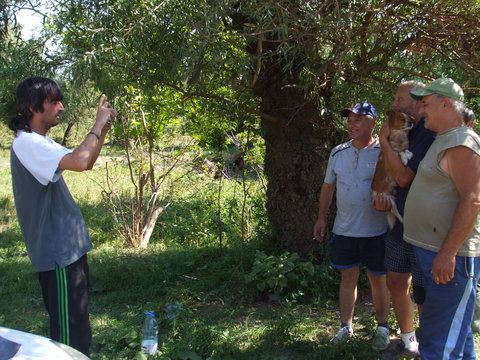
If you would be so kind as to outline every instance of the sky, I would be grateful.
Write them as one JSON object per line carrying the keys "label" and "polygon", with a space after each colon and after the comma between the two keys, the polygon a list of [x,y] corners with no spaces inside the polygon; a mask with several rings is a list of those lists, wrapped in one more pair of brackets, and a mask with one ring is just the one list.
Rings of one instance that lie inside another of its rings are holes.
{"label": "sky", "polygon": [[22,26],[22,38],[27,39],[38,37],[41,27],[42,17],[38,14],[30,10],[20,10],[17,14],[17,19],[18,23]]}
{"label": "sky", "polygon": [[[26,40],[39,37],[42,29],[42,16],[39,14],[30,10],[21,10],[16,14],[18,23],[20,24],[22,28],[21,32],[23,40]],[[54,51],[58,48],[53,39],[48,39],[45,44],[47,51]],[[40,10],[48,14],[48,9],[47,11],[43,6]]]}

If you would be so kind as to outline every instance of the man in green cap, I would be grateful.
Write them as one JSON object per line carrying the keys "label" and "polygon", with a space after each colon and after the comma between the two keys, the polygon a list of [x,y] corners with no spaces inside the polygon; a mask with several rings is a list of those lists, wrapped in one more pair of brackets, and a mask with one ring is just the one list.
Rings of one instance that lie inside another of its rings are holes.
{"label": "man in green cap", "polygon": [[420,318],[419,349],[422,360],[445,359],[476,359],[471,329],[477,282],[480,270],[480,137],[464,123],[463,114],[465,108],[462,89],[452,79],[441,78],[434,81],[424,88],[411,91],[412,97],[422,100],[427,128],[437,133],[436,138],[421,163],[406,200],[404,223],[404,239],[413,245],[417,261],[423,276],[426,294],[423,311]]}
{"label": "man in green cap", "polygon": [[[472,324],[472,330],[474,334],[476,334],[480,333],[480,285],[478,282],[477,285],[477,292],[475,305],[474,318]],[[464,113],[464,119],[465,125],[473,129],[475,124],[475,115],[472,109],[468,108],[465,108]]]}

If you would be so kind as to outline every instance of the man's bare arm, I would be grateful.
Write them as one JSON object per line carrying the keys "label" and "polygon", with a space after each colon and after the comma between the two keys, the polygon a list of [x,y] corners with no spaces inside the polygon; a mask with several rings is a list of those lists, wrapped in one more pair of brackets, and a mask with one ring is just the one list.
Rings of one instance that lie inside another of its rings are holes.
{"label": "man's bare arm", "polygon": [[327,217],[330,206],[332,201],[335,188],[335,184],[323,183],[320,193],[319,204],[319,208],[318,217],[314,227],[313,235],[315,239],[321,242],[324,241],[324,237],[327,224]]}
{"label": "man's bare arm", "polygon": [[109,107],[105,95],[102,95],[99,101],[95,123],[91,130],[87,135],[84,141],[75,149],[70,153],[65,155],[61,160],[58,167],[63,170],[82,171],[91,169],[97,159],[104,142],[109,126],[108,120],[116,115],[115,110]]}
{"label": "man's bare arm", "polygon": [[480,157],[470,149],[463,146],[459,146],[446,150],[440,162],[441,168],[449,174],[459,194],[459,202],[456,208],[449,231],[434,261],[432,268],[432,275],[435,282],[445,284],[453,278],[455,266],[455,257],[465,240],[472,230],[476,222],[480,207]]}

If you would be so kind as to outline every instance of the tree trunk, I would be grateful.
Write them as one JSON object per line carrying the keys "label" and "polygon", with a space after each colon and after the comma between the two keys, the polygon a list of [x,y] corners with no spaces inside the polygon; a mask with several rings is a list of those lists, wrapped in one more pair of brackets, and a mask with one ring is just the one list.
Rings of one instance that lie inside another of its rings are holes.
{"label": "tree trunk", "polygon": [[140,243],[139,246],[141,248],[147,248],[151,236],[155,227],[158,218],[170,204],[167,204],[165,207],[159,206],[154,209],[150,214],[142,230]]}
{"label": "tree trunk", "polygon": [[72,129],[76,122],[73,121],[68,123],[63,135],[63,138],[61,144],[66,147],[68,139],[70,135]]}
{"label": "tree trunk", "polygon": [[[264,67],[270,70],[264,72],[255,84],[254,91],[261,99],[261,112],[267,115],[262,117],[263,136],[266,142],[265,171],[268,179],[267,200],[267,212],[277,240],[289,250],[305,255],[316,253],[320,246],[313,238],[313,229],[318,213],[318,194],[323,181],[330,150],[333,146],[341,141],[345,136],[334,124],[332,115],[322,117],[315,102],[308,99],[302,87],[284,85],[286,80],[274,82],[282,77],[280,67],[270,64]],[[327,109],[332,110],[329,88],[325,87],[321,98]],[[297,79],[290,79],[292,84],[298,83]]]}

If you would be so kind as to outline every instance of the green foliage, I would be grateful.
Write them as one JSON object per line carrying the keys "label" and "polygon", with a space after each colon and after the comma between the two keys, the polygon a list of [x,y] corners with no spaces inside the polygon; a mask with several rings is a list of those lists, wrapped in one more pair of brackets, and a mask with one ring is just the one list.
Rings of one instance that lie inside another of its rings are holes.
{"label": "green foliage", "polygon": [[295,253],[285,252],[279,256],[271,255],[267,255],[261,251],[257,251],[255,257],[251,272],[247,275],[247,283],[254,283],[259,293],[272,295],[276,298],[283,297],[290,299],[296,299],[306,295],[319,294],[318,279],[320,272],[320,268],[309,261],[301,261],[299,255]]}
{"label": "green foliage", "polygon": [[74,78],[91,78],[98,88],[117,100],[115,104],[118,109],[138,101],[136,94],[141,96],[141,107],[145,112],[147,122],[153,122],[152,127],[161,120],[164,124],[181,117],[186,130],[199,139],[201,144],[220,149],[225,145],[227,131],[241,132],[245,129],[258,129],[253,125],[257,118],[245,111],[246,107],[254,108],[256,104],[247,88],[245,73],[249,71],[249,59],[243,50],[244,40],[229,28],[227,17],[232,8],[229,2],[212,2],[198,6],[196,1],[136,2],[112,1],[107,3],[90,1],[73,1],[60,6],[50,25],[51,34],[61,35],[63,56],[73,59],[71,73]]}
{"label": "green foliage", "polygon": [[52,70],[47,61],[43,57],[43,44],[37,40],[31,40],[25,41],[17,39],[9,39],[0,53],[0,118],[6,121],[13,113],[15,109],[15,90],[18,82],[27,77],[32,76],[43,76],[52,77]]}
{"label": "green foliage", "polygon": [[[480,13],[479,1],[471,0],[456,3],[450,0],[397,2],[383,0],[326,2],[293,0],[268,1],[248,0],[244,1],[148,0],[122,1],[74,0],[55,4],[55,15],[50,18],[49,32],[62,43],[57,57],[66,59],[73,78],[86,78],[112,98],[118,99],[117,107],[125,109],[139,100],[150,130],[161,131],[171,122],[180,123],[183,134],[194,137],[200,146],[217,153],[229,149],[229,134],[267,142],[266,163],[272,171],[266,173],[272,181],[265,183],[272,188],[279,184],[277,165],[287,171],[283,179],[294,179],[299,173],[304,180],[296,186],[287,187],[285,197],[274,191],[268,193],[270,219],[278,218],[274,213],[282,199],[296,198],[297,194],[307,194],[299,207],[302,214],[291,219],[307,219],[316,210],[314,196],[330,147],[340,141],[338,110],[364,99],[374,102],[382,113],[391,105],[394,87],[403,79],[429,79],[448,74],[470,90],[469,100],[473,103],[479,89],[478,62],[480,32],[475,20]],[[312,222],[292,220],[291,230],[282,228],[283,220],[275,224],[280,242],[300,244],[298,235],[304,238]],[[142,130],[138,117],[127,114],[132,123],[129,130],[141,136]],[[304,146],[283,147],[284,135],[293,144],[302,141]],[[286,159],[301,159],[300,164],[279,165]],[[125,89],[134,89],[137,99]],[[287,148],[299,154],[282,153]],[[303,168],[311,175],[303,177]]]}

